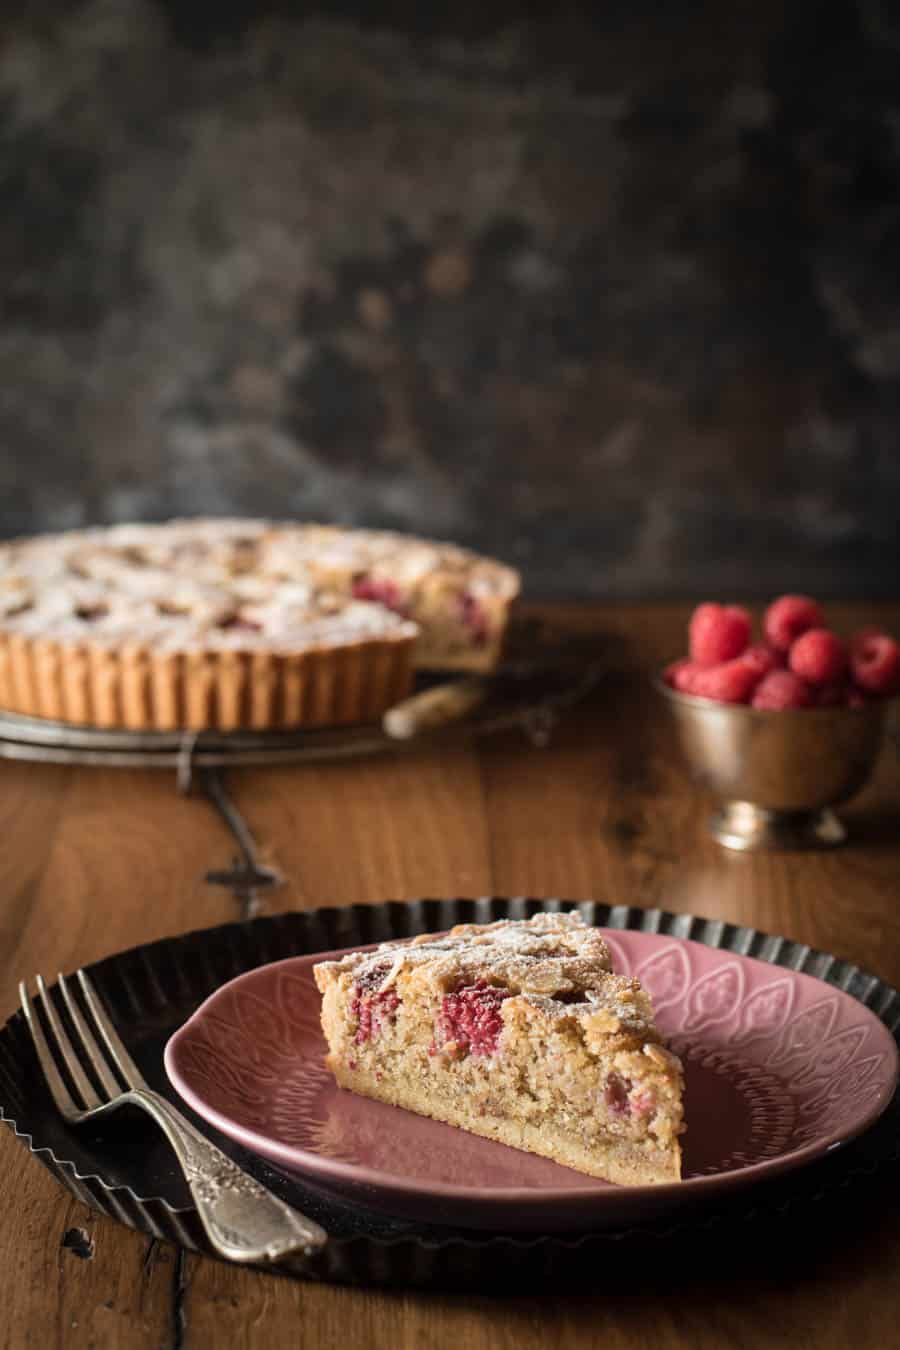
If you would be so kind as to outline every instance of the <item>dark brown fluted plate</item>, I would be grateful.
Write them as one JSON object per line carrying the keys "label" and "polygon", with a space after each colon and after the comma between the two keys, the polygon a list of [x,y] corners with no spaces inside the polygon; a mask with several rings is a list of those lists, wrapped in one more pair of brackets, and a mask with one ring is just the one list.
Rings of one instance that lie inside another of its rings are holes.
{"label": "dark brown fluted plate", "polygon": [[[301,1277],[364,1284],[501,1289],[572,1284],[596,1288],[598,1274],[627,1281],[649,1261],[667,1272],[709,1270],[726,1261],[739,1225],[742,1251],[758,1236],[758,1247],[770,1261],[780,1243],[786,1252],[846,1239],[846,1230],[862,1223],[866,1206],[877,1202],[878,1171],[900,1160],[900,1096],[896,1096],[876,1125],[841,1151],[784,1178],[773,1178],[731,1198],[690,1207],[673,1222],[538,1236],[482,1232],[393,1218],[300,1184],[206,1127],[219,1144],[265,1183],[321,1222],[333,1237],[323,1253],[284,1272]],[[244,971],[277,959],[447,929],[455,923],[526,917],[542,908],[569,907],[571,901],[488,898],[477,900],[427,900],[286,914],[190,934],[126,951],[89,968],[93,978],[150,1083],[174,1099],[162,1065],[162,1048],[172,1033],[217,987]],[[15,1014],[0,1032],[0,1117],[68,1190],[90,1206],[148,1234],[208,1253],[206,1242],[165,1142],[139,1117],[111,1121],[103,1129],[71,1130],[56,1114],[42,1080],[21,1014]],[[881,981],[836,958],[758,931],[682,915],[586,902],[578,905],[587,921],[604,927],[673,934],[812,975],[853,995],[873,1011],[899,1039],[900,995]]]}

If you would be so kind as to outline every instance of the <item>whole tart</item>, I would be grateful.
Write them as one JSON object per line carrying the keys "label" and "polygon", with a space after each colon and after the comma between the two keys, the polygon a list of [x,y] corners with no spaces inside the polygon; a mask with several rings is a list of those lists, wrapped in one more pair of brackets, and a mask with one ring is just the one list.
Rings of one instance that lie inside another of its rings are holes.
{"label": "whole tart", "polygon": [[519,592],[519,574],[498,562],[457,547],[391,532],[237,519],[216,519],[119,526],[11,541],[0,548],[0,707],[13,712],[99,727],[141,730],[234,730],[336,725],[373,720],[409,692],[416,668],[489,671],[499,659],[511,603]]}
{"label": "whole tart", "polygon": [[665,1047],[654,1021],[651,999],[636,979],[614,974],[605,940],[576,913],[540,913],[529,920],[459,925],[446,934],[429,934],[316,964],[313,972],[323,997],[321,1019],[328,1046],[327,1064],[341,1087],[556,1161],[588,1175],[627,1185],[664,1183],[680,1180],[683,1078],[681,1061]]}

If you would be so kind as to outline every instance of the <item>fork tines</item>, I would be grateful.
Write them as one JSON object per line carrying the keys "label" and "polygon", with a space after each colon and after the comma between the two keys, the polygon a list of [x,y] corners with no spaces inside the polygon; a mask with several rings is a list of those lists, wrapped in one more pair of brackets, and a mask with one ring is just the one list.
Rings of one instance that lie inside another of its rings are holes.
{"label": "fork tines", "polygon": [[[20,1002],[41,1068],[57,1109],[66,1118],[77,1119],[89,1114],[133,1088],[145,1086],[143,1078],[120,1039],[89,978],[82,969],[76,974],[86,1011],[82,1010],[66,978],[60,973],[58,982],[66,1017],[62,1016],[42,977],[36,976],[37,998],[33,1003],[24,982],[19,985]],[[66,1072],[68,1083],[60,1069],[60,1062]]]}

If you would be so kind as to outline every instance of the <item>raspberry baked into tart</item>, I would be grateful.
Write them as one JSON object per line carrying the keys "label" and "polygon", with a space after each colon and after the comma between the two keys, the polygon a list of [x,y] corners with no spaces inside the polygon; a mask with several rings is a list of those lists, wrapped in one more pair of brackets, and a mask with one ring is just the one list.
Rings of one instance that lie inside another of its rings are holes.
{"label": "raspberry baked into tart", "polygon": [[371,720],[408,693],[416,668],[490,671],[501,653],[510,607],[520,588],[516,571],[458,547],[387,532],[223,519],[120,526],[19,540],[0,547],[0,706],[10,711],[102,727],[163,730],[252,729],[343,724]]}
{"label": "raspberry baked into tart", "polygon": [[313,970],[322,995],[322,1025],[329,1048],[327,1062],[339,1086],[548,1158],[589,1175],[626,1185],[670,1182],[680,1180],[683,1078],[680,1060],[665,1048],[654,1024],[650,998],[635,979],[611,973],[609,951],[599,931],[586,926],[578,913],[541,913],[528,920],[457,926],[446,935],[427,935],[319,964]]}

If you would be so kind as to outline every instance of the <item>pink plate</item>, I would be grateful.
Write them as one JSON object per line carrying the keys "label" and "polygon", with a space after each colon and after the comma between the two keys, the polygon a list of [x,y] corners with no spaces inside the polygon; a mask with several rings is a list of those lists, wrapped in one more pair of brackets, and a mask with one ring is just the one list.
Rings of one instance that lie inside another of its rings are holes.
{"label": "pink plate", "polygon": [[846,1143],[873,1122],[890,1101],[897,1082],[898,1054],[892,1035],[874,1014],[851,996],[812,977],[690,941],[641,932],[604,930],[617,971],[637,975],[653,997],[659,1025],[685,1063],[687,1133],[684,1140],[684,1181],[661,1186],[618,1187],[446,1125],[338,1089],[322,1063],[325,1050],[312,965],[332,953],[288,959],[244,973],[215,992],[168,1042],[164,1059],[171,1082],[190,1106],[222,1132],[314,1185],[400,1216],[493,1229],[577,1229],[640,1221],[808,1162]]}

